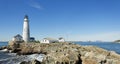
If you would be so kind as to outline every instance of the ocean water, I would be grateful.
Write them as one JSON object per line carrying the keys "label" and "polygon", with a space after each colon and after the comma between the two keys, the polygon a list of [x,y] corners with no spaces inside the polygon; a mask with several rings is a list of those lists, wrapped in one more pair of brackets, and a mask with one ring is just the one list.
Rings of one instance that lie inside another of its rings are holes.
{"label": "ocean water", "polygon": [[8,42],[0,42],[0,47],[3,46],[9,45],[8,44]]}
{"label": "ocean water", "polygon": [[96,46],[110,51],[114,51],[119,54],[120,54],[120,43],[110,42],[75,42],[73,43],[79,44],[85,46]]}

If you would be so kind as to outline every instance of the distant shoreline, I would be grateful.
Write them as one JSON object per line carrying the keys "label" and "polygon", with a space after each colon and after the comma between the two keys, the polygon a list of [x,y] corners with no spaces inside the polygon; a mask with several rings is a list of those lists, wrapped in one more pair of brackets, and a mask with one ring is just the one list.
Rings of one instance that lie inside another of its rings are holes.
{"label": "distant shoreline", "polygon": [[8,41],[0,41],[0,43],[3,42],[1,43],[6,42],[10,42]]}

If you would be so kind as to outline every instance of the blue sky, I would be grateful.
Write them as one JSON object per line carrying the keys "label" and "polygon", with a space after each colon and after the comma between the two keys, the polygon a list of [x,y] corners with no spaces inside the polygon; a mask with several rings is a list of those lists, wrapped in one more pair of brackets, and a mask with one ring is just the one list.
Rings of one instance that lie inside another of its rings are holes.
{"label": "blue sky", "polygon": [[50,37],[54,38],[63,37],[67,40],[71,40],[84,41],[90,40],[95,41],[93,40],[111,41],[115,40],[120,39],[120,0],[0,0],[0,40],[10,40],[13,36],[17,34],[21,34],[22,36],[23,21],[24,15],[28,14],[30,22],[30,26],[31,36],[35,37],[38,41],[39,40],[46,37]]}

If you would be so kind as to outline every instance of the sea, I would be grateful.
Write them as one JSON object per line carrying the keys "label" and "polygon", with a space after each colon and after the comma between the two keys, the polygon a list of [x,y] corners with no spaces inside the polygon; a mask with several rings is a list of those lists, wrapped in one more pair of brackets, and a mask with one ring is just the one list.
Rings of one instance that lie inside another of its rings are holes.
{"label": "sea", "polygon": [[[25,55],[19,56],[17,56],[16,53],[6,53],[1,50],[0,51],[0,64],[20,64],[21,61],[30,61],[34,59],[38,59],[39,61],[43,61],[42,60],[44,56],[44,54],[35,54],[29,55],[23,56]],[[108,42],[73,42],[73,43],[85,46],[96,46],[107,50],[116,52],[116,53],[120,54],[120,43]],[[0,42],[0,47],[3,46],[9,45],[8,44],[8,42]]]}
{"label": "sea", "polygon": [[113,51],[119,54],[120,54],[120,43],[112,42],[74,42],[74,43],[85,46],[95,46],[105,49],[109,51]]}
{"label": "sea", "polygon": [[3,46],[9,45],[8,44],[8,42],[0,42],[0,47]]}

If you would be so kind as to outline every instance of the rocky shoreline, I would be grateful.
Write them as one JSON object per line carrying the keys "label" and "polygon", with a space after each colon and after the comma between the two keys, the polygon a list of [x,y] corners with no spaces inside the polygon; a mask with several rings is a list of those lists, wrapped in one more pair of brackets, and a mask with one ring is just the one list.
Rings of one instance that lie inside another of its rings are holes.
{"label": "rocky shoreline", "polygon": [[37,54],[35,53],[40,54],[45,54],[45,55],[41,62],[36,59],[35,59],[32,61],[24,61],[19,64],[119,64],[120,62],[120,55],[114,52],[110,51],[108,51],[104,49],[98,47],[92,46],[83,46],[71,43],[63,42],[65,43],[52,43],[48,44],[38,43],[32,43],[16,42],[9,42],[9,45],[7,47],[3,47],[6,48],[12,52],[17,53],[17,55],[22,55]]}

